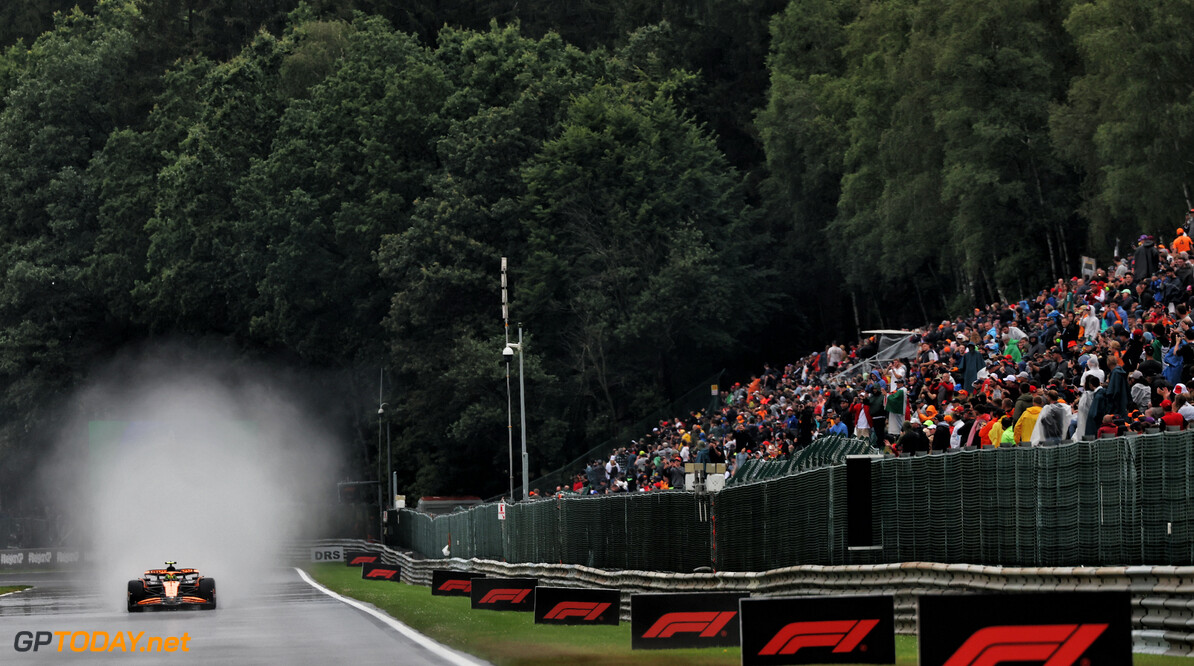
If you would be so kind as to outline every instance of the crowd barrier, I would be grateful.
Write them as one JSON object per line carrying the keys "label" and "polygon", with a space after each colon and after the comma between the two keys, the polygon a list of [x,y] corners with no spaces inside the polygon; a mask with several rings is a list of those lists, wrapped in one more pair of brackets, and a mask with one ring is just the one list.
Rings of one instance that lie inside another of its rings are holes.
{"label": "crowd barrier", "polygon": [[544,586],[614,588],[622,593],[622,621],[629,621],[629,595],[642,592],[737,591],[763,596],[870,594],[892,595],[895,599],[896,631],[905,634],[916,633],[916,599],[919,595],[941,593],[1041,592],[1127,590],[1132,596],[1133,643],[1135,651],[1187,655],[1194,654],[1194,567],[1156,566],[1100,567],[1007,567],[915,562],[892,564],[838,566],[803,565],[758,572],[674,573],[628,570],[608,570],[578,565],[510,563],[484,559],[427,559],[413,554],[358,540],[334,540],[294,546],[289,553],[293,564],[309,564],[312,547],[335,547],[379,553],[384,563],[400,565],[402,582],[430,586],[433,569],[467,571],[497,577],[534,577]]}
{"label": "crowd barrier", "polygon": [[[596,568],[688,572],[707,566],[719,571],[759,571],[803,564],[836,565],[917,561],[1028,566],[1194,565],[1194,430],[1037,447],[1008,447],[899,458],[877,458],[872,464],[873,542],[883,548],[859,553],[846,548],[847,492],[844,465],[832,465],[778,477],[736,483],[710,496],[671,491],[590,497],[566,496],[508,505],[501,521],[496,503],[436,518],[407,509],[400,512],[395,543],[433,559],[451,556],[516,562],[577,564]],[[850,441],[834,445],[837,451],[850,450]]]}
{"label": "crowd barrier", "polygon": [[817,439],[788,460],[747,460],[727,482],[727,486],[732,486],[791,475],[803,471],[835,464],[843,464],[847,456],[856,455],[873,455],[882,454],[881,450],[873,447],[866,441],[839,435],[834,435]]}

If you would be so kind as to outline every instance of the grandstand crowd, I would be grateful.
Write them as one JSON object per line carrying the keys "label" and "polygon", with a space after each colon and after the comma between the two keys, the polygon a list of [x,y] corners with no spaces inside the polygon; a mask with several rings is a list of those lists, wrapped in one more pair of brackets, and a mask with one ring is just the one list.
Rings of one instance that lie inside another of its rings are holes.
{"label": "grandstand crowd", "polygon": [[826,434],[861,437],[894,455],[942,453],[967,447],[1029,446],[1186,428],[1194,418],[1194,400],[1186,389],[1194,372],[1194,264],[1194,242],[1189,235],[1194,209],[1167,247],[1148,235],[1140,236],[1132,254],[1084,276],[1060,280],[1028,299],[975,309],[972,313],[907,333],[898,358],[885,359],[879,335],[845,345],[836,344],[780,368],[765,364],[760,374],[721,391],[717,408],[666,420],[605,459],[592,460],[569,487],[556,487],[558,493],[602,494],[683,488],[686,463],[725,462],[727,477],[748,458],[786,459]]}

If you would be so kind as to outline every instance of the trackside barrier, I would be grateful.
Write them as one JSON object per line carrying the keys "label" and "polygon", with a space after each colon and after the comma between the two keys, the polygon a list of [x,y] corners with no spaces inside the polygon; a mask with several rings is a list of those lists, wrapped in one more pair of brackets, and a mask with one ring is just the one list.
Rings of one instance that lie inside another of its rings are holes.
{"label": "trackside barrier", "polygon": [[817,439],[789,460],[746,460],[738,471],[727,482],[728,487],[785,476],[820,467],[844,463],[847,456],[881,454],[883,450],[874,448],[866,441],[838,435],[832,435]]}
{"label": "trackside barrier", "polygon": [[[719,571],[753,571],[805,564],[838,565],[922,561],[1010,566],[1194,565],[1194,430],[1037,447],[1010,447],[874,460],[871,467],[872,543],[883,548],[852,552],[847,546],[847,479],[844,465],[834,464],[776,477],[771,475],[792,467],[789,463],[743,466],[743,479],[706,498],[678,490],[593,497],[563,496],[509,505],[502,521],[494,503],[436,518],[410,510],[400,510],[395,543],[434,559],[449,556],[517,562],[566,563],[606,569],[690,572],[706,566]],[[804,461],[830,461],[853,450],[870,450],[856,440],[826,441]]]}
{"label": "trackside barrier", "polygon": [[629,622],[630,595],[643,592],[732,591],[750,592],[754,596],[842,595],[847,594],[890,595],[894,597],[896,633],[916,633],[916,600],[921,594],[962,593],[1057,592],[1125,590],[1131,593],[1133,647],[1134,651],[1194,656],[1194,566],[1066,567],[1006,567],[915,562],[892,564],[835,566],[803,565],[758,572],[674,573],[626,570],[605,570],[576,565],[548,564],[514,564],[482,559],[429,559],[359,540],[330,540],[295,545],[288,554],[294,564],[309,565],[311,548],[319,546],[379,552],[384,563],[401,565],[402,582],[430,586],[434,569],[450,569],[499,577],[533,577],[543,586],[613,588],[622,591],[622,621]]}
{"label": "trackside barrier", "polygon": [[67,567],[76,566],[90,560],[90,553],[84,554],[78,549],[46,548],[44,549],[18,549],[0,550],[0,571],[22,570]]}

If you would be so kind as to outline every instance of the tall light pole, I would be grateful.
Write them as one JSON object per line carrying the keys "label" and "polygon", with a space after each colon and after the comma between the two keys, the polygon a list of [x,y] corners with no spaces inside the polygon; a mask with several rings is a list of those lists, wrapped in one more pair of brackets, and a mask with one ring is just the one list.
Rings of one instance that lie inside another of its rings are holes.
{"label": "tall light pole", "polygon": [[523,500],[529,497],[529,461],[527,449],[526,431],[525,396],[525,377],[523,359],[524,353],[523,349],[522,328],[520,323],[518,330],[518,343],[508,343],[503,353],[509,360],[508,352],[512,349],[517,352],[519,361],[520,407],[521,464],[523,496]]}
{"label": "tall light pole", "polygon": [[[386,418],[386,448],[385,467],[382,471],[381,423],[388,403],[382,401],[384,394],[384,368],[379,368],[379,408],[377,412],[379,425],[378,461],[379,473],[377,483],[378,492],[379,526],[380,524],[379,541],[385,542],[385,512],[396,494],[396,481],[392,472],[392,451],[390,433],[390,420]],[[383,485],[390,490],[387,494],[383,489]]]}
{"label": "tall light pole", "polygon": [[503,350],[503,357],[506,362],[506,383],[508,403],[508,440],[509,462],[509,493],[508,498],[510,502],[514,502],[514,468],[512,418],[512,403],[510,383],[510,367],[514,351],[510,348],[509,335],[507,281],[507,257],[501,257],[501,291],[503,326],[506,344]]}
{"label": "tall light pole", "polygon": [[[381,502],[383,508],[387,507],[396,493],[396,489],[390,479],[392,471],[392,451],[390,433],[390,421],[386,418],[386,466],[384,476],[387,485],[391,492]],[[379,419],[379,458],[381,453],[380,444],[381,431],[380,428],[382,419],[388,403],[382,402],[379,407],[378,413]]]}
{"label": "tall light pole", "polygon": [[378,418],[379,422],[378,439],[378,476],[377,480],[378,502],[378,512],[379,527],[378,538],[379,542],[384,542],[385,523],[384,516],[384,496],[383,485],[381,426],[381,421],[386,403],[382,402],[384,390],[384,368],[379,368],[379,401]]}
{"label": "tall light pole", "polygon": [[514,494],[514,465],[511,386],[510,382],[511,362],[516,351],[519,358],[520,412],[521,447],[521,461],[523,500],[529,496],[528,459],[526,439],[525,390],[522,341],[522,325],[518,326],[518,343],[511,343],[509,333],[507,285],[507,261],[504,256],[501,260],[502,313],[506,344],[502,352],[506,365],[506,376],[508,407],[509,486],[509,498],[512,503],[515,499]]}
{"label": "tall light pole", "polygon": [[518,333],[518,342],[520,398],[520,427],[522,462],[523,495],[525,499],[530,491],[528,471],[529,464],[528,459],[526,433],[525,392],[524,370],[523,366],[522,327],[520,323]]}
{"label": "tall light pole", "polygon": [[508,403],[508,438],[509,460],[509,502],[515,501],[514,492],[514,468],[513,445],[512,414],[512,403],[510,383],[510,368],[512,359],[514,355],[514,351],[509,344],[503,350],[503,357],[506,363],[506,383]]}
{"label": "tall light pole", "polygon": [[387,470],[389,481],[390,492],[386,499],[386,503],[388,507],[395,508],[395,501],[397,485],[396,484],[396,473],[393,469],[392,458],[391,435],[390,427],[392,422],[387,417],[386,422],[387,466]]}

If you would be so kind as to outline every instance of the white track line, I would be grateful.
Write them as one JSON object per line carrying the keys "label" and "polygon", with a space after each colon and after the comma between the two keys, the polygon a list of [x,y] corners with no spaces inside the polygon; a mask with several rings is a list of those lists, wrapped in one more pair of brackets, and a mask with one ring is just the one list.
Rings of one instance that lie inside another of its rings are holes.
{"label": "white track line", "polygon": [[337,600],[349,605],[371,615],[427,649],[448,661],[459,666],[477,666],[480,662],[469,659],[457,653],[388,615],[353,599],[341,595],[323,586],[314,580],[300,568],[295,567],[295,570],[306,583]]}

